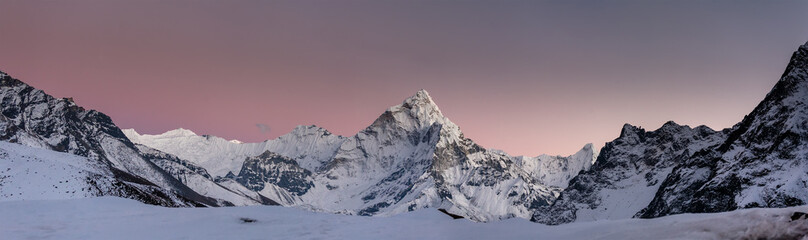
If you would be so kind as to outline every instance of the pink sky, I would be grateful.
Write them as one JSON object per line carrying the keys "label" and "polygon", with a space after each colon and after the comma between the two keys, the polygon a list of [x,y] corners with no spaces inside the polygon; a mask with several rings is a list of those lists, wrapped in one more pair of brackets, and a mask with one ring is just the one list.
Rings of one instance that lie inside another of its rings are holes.
{"label": "pink sky", "polygon": [[[79,1],[0,1],[0,69],[57,97],[74,97],[78,104],[107,113],[121,127],[154,134],[181,127],[197,132],[246,141],[261,141],[287,133],[297,125],[317,125],[349,137],[370,124],[383,111],[421,89],[427,89],[446,116],[459,125],[467,137],[488,148],[502,149],[512,154],[572,154],[588,142],[602,144],[617,137],[624,122],[654,130],[669,120],[693,126],[704,124],[715,129],[730,127],[753,109],[780,77],[793,50],[808,39],[808,2],[667,2],[663,3],[615,2],[607,6],[597,2],[562,3],[494,2],[439,2],[307,1],[259,3],[255,2]],[[262,131],[255,124],[270,126],[270,132]]]}

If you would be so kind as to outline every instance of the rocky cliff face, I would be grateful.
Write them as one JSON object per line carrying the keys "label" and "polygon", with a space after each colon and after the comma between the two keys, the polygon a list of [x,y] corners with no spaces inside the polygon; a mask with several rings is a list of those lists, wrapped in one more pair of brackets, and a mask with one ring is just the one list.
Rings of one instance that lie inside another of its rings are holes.
{"label": "rocky cliff face", "polygon": [[216,202],[218,206],[238,206],[261,205],[278,205],[277,202],[261,195],[250,191],[239,191],[244,186],[229,186],[215,179],[203,168],[198,166],[193,163],[142,145],[136,144],[137,149],[141,152],[141,154],[176,179],[201,195],[211,198]]}
{"label": "rocky cliff face", "polygon": [[737,125],[732,128],[728,136],[719,146],[699,152],[683,164],[677,166],[663,183],[649,207],[637,215],[643,217],[655,217],[679,213],[696,212],[719,212],[752,207],[779,207],[803,205],[808,201],[808,133],[808,43],[799,48],[793,55],[786,71],[771,91],[759,105]]}
{"label": "rocky cliff face", "polygon": [[802,205],[808,201],[808,139],[808,53],[807,44],[800,47],[793,55],[785,73],[762,102],[739,123],[732,128],[717,132],[704,127],[691,128],[670,123],[653,132],[648,132],[629,125],[624,127],[620,137],[603,148],[600,157],[590,170],[575,177],[552,205],[537,210],[531,220],[542,223],[553,224],[602,219],[640,217],[649,218],[681,213],[719,212],[752,207],[780,207]]}
{"label": "rocky cliff face", "polygon": [[[336,136],[317,126],[302,126],[279,138],[259,143],[243,143],[210,136],[199,136],[188,130],[181,129],[158,135],[142,135],[132,130],[121,131],[102,113],[81,108],[68,99],[56,99],[0,71],[0,139],[0,159],[7,170],[0,169],[0,195],[10,198],[25,193],[12,191],[4,186],[33,189],[43,184],[27,184],[22,180],[29,171],[45,172],[46,166],[62,166],[63,171],[48,171],[69,183],[67,191],[43,191],[47,196],[120,196],[165,206],[215,206],[277,204],[330,212],[363,215],[390,215],[422,208],[437,208],[478,221],[520,217],[547,224],[636,217],[649,218],[681,213],[719,212],[743,208],[805,205],[808,199],[808,118],[808,42],[795,52],[785,72],[772,90],[753,112],[732,128],[718,131],[702,126],[693,128],[669,122],[653,132],[626,124],[618,137],[598,152],[589,144],[573,156],[512,157],[501,151],[485,149],[464,136],[459,127],[445,117],[427,92],[423,90],[381,114],[370,126],[351,137]],[[77,155],[65,157],[48,150]],[[49,180],[41,182],[59,187]],[[14,159],[35,160],[23,163]],[[80,172],[72,175],[67,168]]]}
{"label": "rocky cliff face", "polygon": [[576,221],[589,221],[601,219],[616,219],[631,218],[651,201],[660,185],[674,167],[689,159],[693,153],[709,147],[718,145],[726,136],[725,132],[717,132],[705,126],[693,128],[668,122],[659,129],[651,132],[626,124],[621,131],[620,137],[606,144],[594,165],[588,170],[578,175],[570,181],[569,186],[551,206],[539,208],[533,216],[533,221],[554,225]]}
{"label": "rocky cliff face", "polygon": [[573,156],[512,157],[500,151],[488,150],[465,138],[459,127],[446,118],[426,91],[420,92],[384,112],[370,126],[351,137],[336,136],[317,126],[301,126],[278,138],[259,143],[241,143],[210,136],[199,136],[183,128],[158,135],[142,135],[132,130],[123,131],[132,141],[171,153],[209,170],[216,169],[213,176],[220,181],[233,180],[260,194],[287,206],[295,206],[320,211],[362,215],[390,215],[422,208],[440,208],[480,221],[516,217],[529,218],[533,209],[550,203],[565,186],[569,179],[592,165],[594,150],[590,144]]}
{"label": "rocky cliff face", "polygon": [[141,144],[176,156],[182,159],[187,159],[204,168],[214,177],[225,177],[229,173],[238,175],[246,158],[260,155],[265,152],[269,151],[295,159],[300,166],[310,171],[314,171],[329,161],[346,138],[333,134],[322,128],[315,126],[299,126],[289,133],[275,139],[257,143],[244,143],[207,135],[199,135],[187,129],[178,129],[157,135],[143,135],[138,133],[133,129],[123,129],[124,134],[134,143]]}
{"label": "rocky cliff face", "polygon": [[[233,205],[230,202],[201,195],[178,179],[182,176],[193,176],[199,179],[209,179],[203,169],[179,162],[176,158],[153,153],[148,150],[138,149],[108,117],[102,113],[80,107],[68,99],[57,99],[2,72],[0,82],[0,140],[33,147],[63,152],[85,157],[105,167],[114,179],[120,183],[114,187],[121,188],[99,193],[138,199],[145,202],[168,206],[210,206]],[[180,166],[186,170],[180,171],[176,168],[168,168],[172,165]]]}
{"label": "rocky cliff face", "polygon": [[[239,182],[265,195],[287,200],[281,203],[322,211],[363,215],[390,215],[422,208],[444,208],[453,213],[458,214],[480,221],[517,217],[529,218],[533,208],[549,204],[561,189],[555,186],[545,186],[545,181],[554,183],[566,181],[556,178],[568,178],[592,164],[593,149],[589,146],[572,158],[556,158],[545,166],[557,168],[550,171],[538,166],[539,158],[522,158],[517,162],[515,158],[497,151],[489,151],[464,137],[458,126],[445,117],[426,91],[420,91],[399,105],[389,108],[370,126],[354,136],[343,139],[335,149],[330,145],[324,145],[326,149],[333,149],[332,153],[316,148],[320,154],[308,154],[304,150],[297,156],[283,153],[266,152],[262,156],[247,158],[238,176]],[[308,164],[298,156],[308,155],[331,156],[325,160],[314,161],[320,164]],[[288,137],[287,142],[294,143],[300,142]],[[526,171],[524,165],[529,165],[534,167]],[[544,179],[536,179],[541,174]]]}
{"label": "rocky cliff face", "polygon": [[561,156],[542,155],[535,157],[529,157],[523,156],[513,157],[514,162],[530,174],[531,177],[548,186],[564,189],[568,186],[570,180],[579,174],[574,170],[589,170],[597,157],[598,153],[592,144],[586,144],[580,151],[573,155],[565,157]]}
{"label": "rocky cliff face", "polygon": [[299,166],[295,160],[268,151],[258,156],[247,158],[243,165],[239,175],[236,179],[240,183],[250,189],[256,191],[260,191],[264,189],[266,184],[271,184],[286,190],[295,195],[304,195],[313,185],[311,177],[312,172]]}

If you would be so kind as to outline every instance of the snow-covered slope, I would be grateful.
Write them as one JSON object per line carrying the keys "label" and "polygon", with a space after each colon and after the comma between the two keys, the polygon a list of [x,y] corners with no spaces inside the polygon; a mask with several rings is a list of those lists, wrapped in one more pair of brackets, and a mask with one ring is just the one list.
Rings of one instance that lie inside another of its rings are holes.
{"label": "snow-covered slope", "polygon": [[679,125],[671,121],[655,131],[647,132],[643,129],[626,124],[621,131],[620,137],[606,144],[594,165],[589,170],[578,175],[573,179],[552,206],[539,208],[533,217],[534,221],[549,224],[558,224],[576,221],[590,221],[604,219],[618,219],[631,218],[650,203],[661,183],[668,175],[673,168],[690,157],[694,153],[707,147],[718,145],[726,136],[724,132],[717,132],[705,126],[700,126],[695,128]]}
{"label": "snow-covered slope", "polygon": [[173,194],[166,190],[152,185],[123,181],[103,163],[80,156],[0,141],[0,201],[68,199],[103,196],[115,196],[129,198],[153,204],[172,206],[181,200],[168,198]]}
{"label": "snow-covered slope", "polygon": [[593,144],[586,144],[584,148],[575,154],[567,157],[559,156],[542,155],[535,157],[518,156],[513,158],[516,164],[526,171],[534,178],[546,185],[563,189],[567,188],[568,183],[573,177],[577,176],[579,172],[574,172],[575,169],[582,170],[588,170],[595,161],[598,153],[594,149]]}
{"label": "snow-covered slope", "polygon": [[239,181],[254,190],[260,191],[266,195],[279,195],[289,199],[283,203],[320,211],[365,215],[391,215],[423,208],[444,208],[453,213],[465,216],[478,221],[484,221],[515,217],[528,218],[536,207],[547,204],[554,199],[565,181],[592,163],[593,149],[587,145],[580,153],[568,158],[523,158],[517,163],[514,158],[498,151],[489,151],[464,137],[459,127],[445,117],[426,91],[422,90],[399,105],[389,108],[373,124],[352,137],[346,139],[329,155],[334,156],[317,168],[304,168],[305,161],[294,162],[300,158],[283,153],[267,152],[259,158],[248,158],[238,176]]}
{"label": "snow-covered slope", "polygon": [[662,184],[661,188],[648,208],[642,213],[642,217],[654,217],[686,212],[718,212],[751,207],[782,207],[808,204],[808,42],[794,53],[783,75],[771,91],[757,107],[738,124],[733,127],[730,134],[720,146],[698,153],[682,165],[676,167],[673,172]]}
{"label": "snow-covered slope", "polygon": [[579,221],[636,217],[650,218],[682,213],[721,212],[742,208],[799,206],[808,203],[808,120],[808,42],[795,52],[784,74],[764,100],[738,124],[732,128],[717,132],[702,126],[694,129],[669,122],[657,131],[648,132],[629,125],[624,127],[620,137],[604,147],[597,161],[590,170],[573,178],[569,186],[551,206],[537,209],[532,220],[543,223],[556,224]]}
{"label": "snow-covered slope", "polygon": [[264,204],[269,205],[275,205],[278,203],[257,193],[249,191],[239,191],[244,187],[236,186],[231,186],[239,189],[234,190],[230,189],[225,185],[215,182],[213,178],[208,174],[206,170],[189,162],[151,148],[138,144],[137,147],[140,152],[151,161],[190,188],[198,193],[216,200],[218,206],[228,206],[233,205],[237,206],[260,205]]}
{"label": "snow-covered slope", "polygon": [[481,221],[514,217],[529,218],[534,207],[548,204],[574,175],[591,166],[595,151],[589,144],[573,156],[512,157],[500,151],[487,150],[464,137],[459,127],[444,116],[427,92],[422,90],[399,105],[389,108],[369,127],[351,137],[336,136],[321,128],[313,126],[300,126],[290,133],[273,140],[257,143],[237,143],[213,136],[199,136],[187,130],[180,129],[157,135],[142,135],[133,130],[123,131],[130,140],[177,156],[203,167],[220,179],[234,179],[248,188],[288,206],[296,206],[319,211],[366,215],[389,215],[429,207],[439,207]]}
{"label": "snow-covered slope", "polygon": [[154,202],[171,202],[171,206],[215,205],[214,201],[195,192],[165,172],[140,154],[134,146],[112,122],[110,118],[102,113],[92,110],[86,110],[78,106],[68,99],[57,99],[47,94],[3,73],[0,79],[0,112],[0,141],[8,141],[34,147],[64,152],[86,157],[108,167],[117,177],[125,182],[146,185],[151,185],[164,189],[169,194]]}
{"label": "snow-covered slope", "polygon": [[[116,184],[126,185],[132,188],[144,189],[156,193],[140,197],[141,201],[169,206],[203,206],[251,205],[273,202],[233,192],[213,182],[205,170],[192,164],[144,146],[136,147],[111,120],[108,116],[96,111],[83,109],[68,99],[57,99],[47,94],[3,73],[0,79],[0,98],[2,102],[0,118],[0,141],[7,141],[37,148],[53,150],[78,155],[95,162],[96,171],[111,174],[102,174],[98,177],[114,177]],[[111,195],[120,196],[119,189],[103,188],[99,190],[119,192],[100,192],[95,195]],[[155,199],[144,199],[149,196]]]}
{"label": "snow-covered slope", "polygon": [[178,129],[157,135],[141,135],[133,129],[124,129],[124,133],[132,142],[144,145],[176,156],[182,159],[191,161],[204,168],[215,177],[223,177],[231,172],[238,176],[245,158],[257,156],[267,151],[271,151],[297,160],[301,167],[313,171],[332,158],[335,151],[346,138],[332,134],[326,130],[315,126],[299,126],[291,132],[276,139],[258,143],[244,143],[208,135],[200,136],[189,130],[183,129]]}
{"label": "snow-covered slope", "polygon": [[0,204],[0,216],[14,216],[0,218],[0,235],[5,239],[200,239],[477,239],[587,239],[620,239],[624,240],[669,239],[808,239],[808,220],[790,220],[793,212],[808,212],[808,206],[784,209],[756,209],[714,214],[686,214],[655,219],[635,219],[577,223],[559,226],[546,226],[518,219],[482,224],[461,220],[454,220],[434,209],[425,209],[392,217],[365,217],[315,213],[289,208],[262,206],[219,208],[166,208],[144,205],[134,201],[117,198],[106,197],[102,198],[50,201],[13,201]]}

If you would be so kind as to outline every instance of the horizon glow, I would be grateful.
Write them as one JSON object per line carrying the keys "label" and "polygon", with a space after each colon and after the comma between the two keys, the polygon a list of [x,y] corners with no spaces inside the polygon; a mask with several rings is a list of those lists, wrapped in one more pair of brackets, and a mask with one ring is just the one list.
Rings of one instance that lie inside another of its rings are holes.
{"label": "horizon glow", "polygon": [[73,97],[78,105],[108,114],[120,128],[133,128],[142,134],[157,134],[176,128],[247,142],[257,142],[282,136],[298,125],[317,125],[342,136],[351,136],[372,123],[387,108],[398,104],[421,89],[426,89],[445,115],[460,127],[465,136],[487,148],[501,149],[513,155],[571,155],[590,142],[599,147],[617,137],[624,122],[653,130],[670,120],[693,127],[703,124],[717,130],[733,126],[757,105],[780,77],[793,51],[808,39],[808,1],[667,1],[663,2],[615,1],[532,2],[528,1],[271,1],[192,1],[0,1],[0,70],[56,97]]}

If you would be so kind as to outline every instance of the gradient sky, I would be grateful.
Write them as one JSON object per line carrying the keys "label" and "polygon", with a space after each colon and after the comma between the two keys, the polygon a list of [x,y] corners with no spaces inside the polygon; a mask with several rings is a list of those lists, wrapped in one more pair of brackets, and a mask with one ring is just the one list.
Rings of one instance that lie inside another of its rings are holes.
{"label": "gradient sky", "polygon": [[486,147],[506,150],[512,154],[572,154],[589,141],[600,145],[617,137],[624,122],[655,130],[668,120],[693,126],[704,124],[715,129],[730,127],[753,109],[781,75],[793,51],[808,40],[808,1],[400,1],[120,1],[116,0],[30,1],[0,1],[0,69],[57,97],[74,97],[77,104],[109,114],[119,126],[153,134],[181,127],[197,132],[246,141],[260,141],[281,135],[302,124],[314,124],[349,137],[368,125],[388,107],[397,104],[420,89],[427,89],[446,116],[459,125],[466,136]]}

